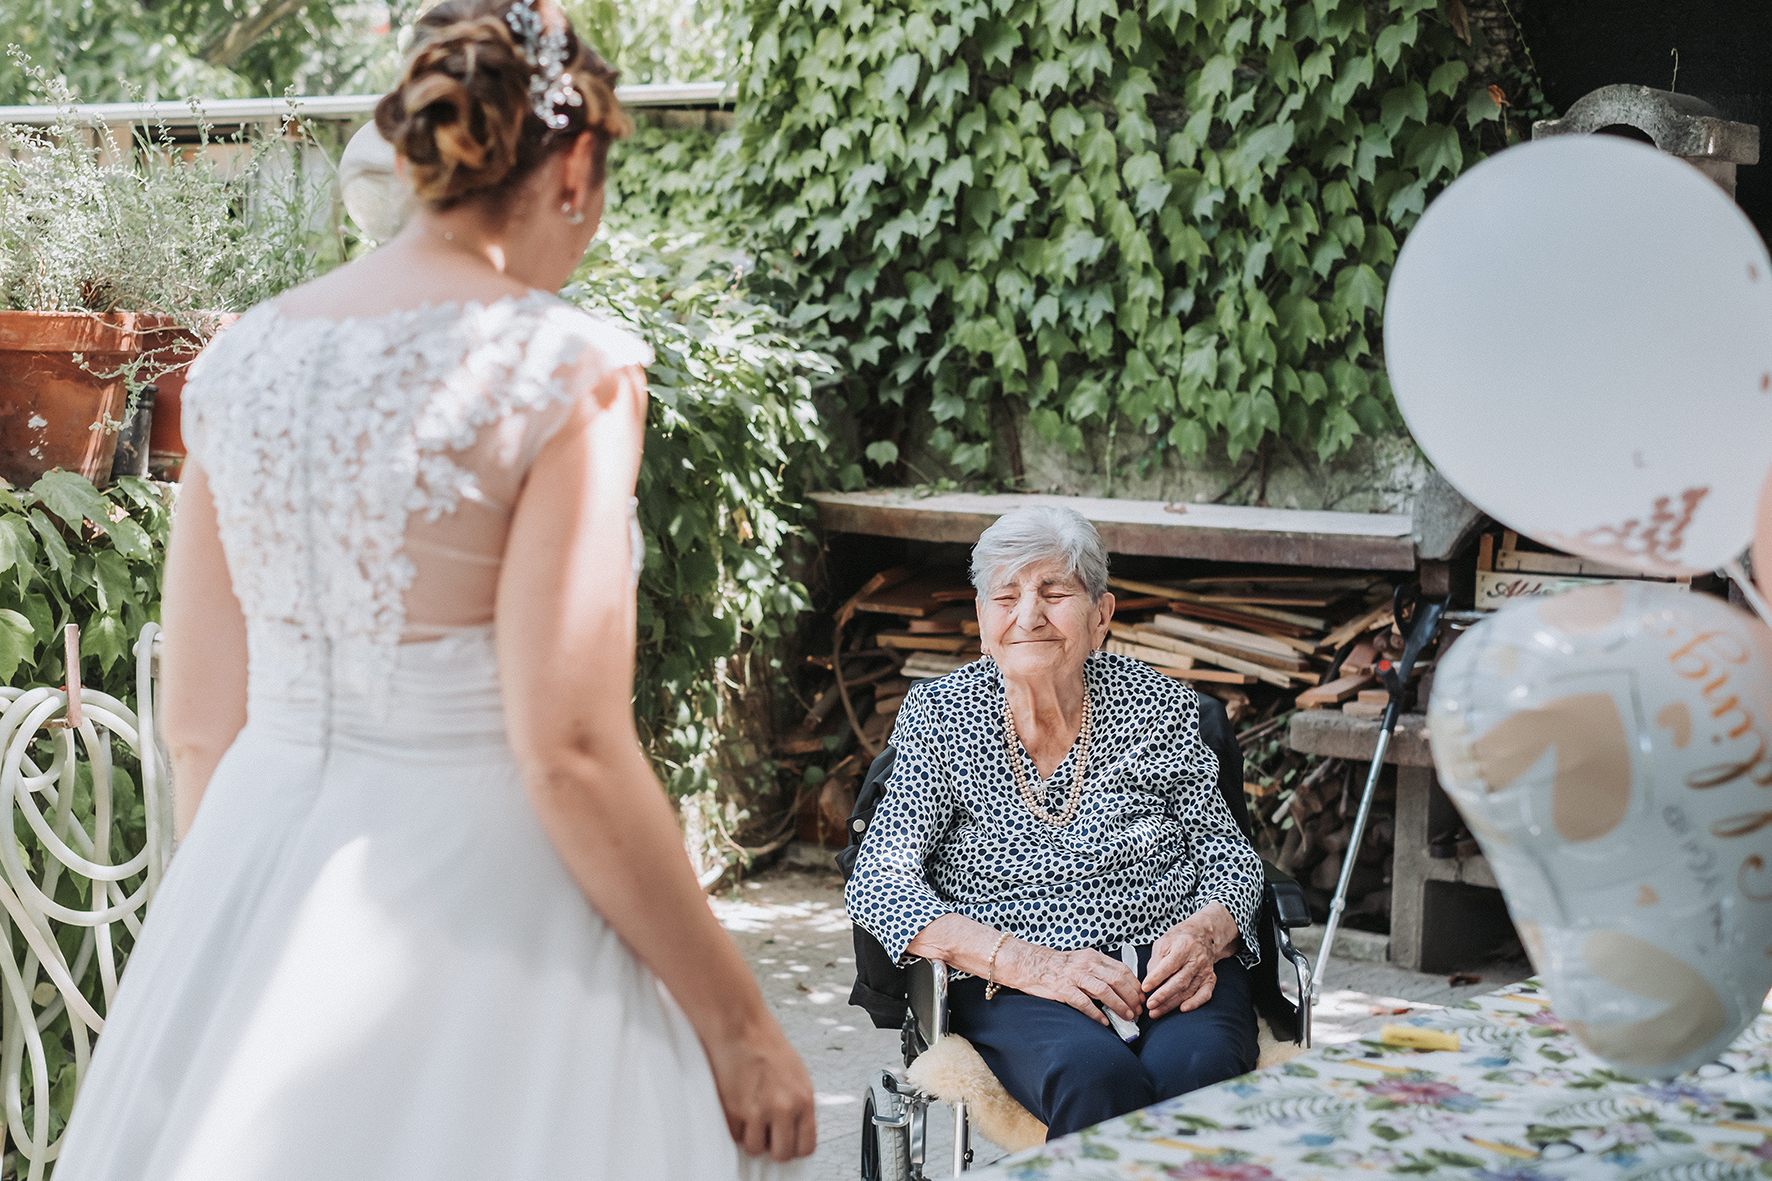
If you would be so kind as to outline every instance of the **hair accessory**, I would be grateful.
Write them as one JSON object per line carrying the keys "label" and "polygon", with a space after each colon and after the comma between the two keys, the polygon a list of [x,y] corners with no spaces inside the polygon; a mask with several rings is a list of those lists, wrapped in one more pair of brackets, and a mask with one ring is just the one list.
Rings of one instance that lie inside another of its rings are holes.
{"label": "hair accessory", "polygon": [[569,124],[568,116],[557,111],[558,106],[583,106],[583,99],[566,69],[566,35],[564,26],[549,29],[537,7],[538,0],[521,0],[506,11],[505,19],[518,41],[521,52],[533,71],[529,87],[536,115],[550,130],[562,130]]}
{"label": "hair accessory", "polygon": [[571,202],[563,202],[560,211],[567,224],[578,225],[583,223],[585,219],[583,211],[574,207]]}

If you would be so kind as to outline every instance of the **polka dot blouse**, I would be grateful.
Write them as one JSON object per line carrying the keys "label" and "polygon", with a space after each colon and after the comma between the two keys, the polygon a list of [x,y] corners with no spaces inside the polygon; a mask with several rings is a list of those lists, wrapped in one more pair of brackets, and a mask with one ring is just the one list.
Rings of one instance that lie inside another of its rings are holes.
{"label": "polka dot blouse", "polygon": [[[1237,827],[1216,785],[1217,757],[1201,740],[1196,692],[1130,658],[1094,652],[1083,671],[1093,711],[1091,744],[1080,806],[1070,824],[1058,828],[1032,815],[1020,797],[1004,747],[1005,680],[989,657],[909,690],[891,735],[897,754],[889,785],[862,845],[845,897],[848,913],[902,962],[911,939],[934,919],[955,912],[1030,942],[1061,950],[1149,943],[1211,901],[1223,903],[1245,936],[1252,931],[1263,878],[1259,858]],[[1042,786],[1049,813],[1061,812],[1074,778],[1075,748]],[[1018,748],[1029,783],[1041,784],[1031,760]],[[1243,939],[1239,958],[1252,966],[1254,939]]]}

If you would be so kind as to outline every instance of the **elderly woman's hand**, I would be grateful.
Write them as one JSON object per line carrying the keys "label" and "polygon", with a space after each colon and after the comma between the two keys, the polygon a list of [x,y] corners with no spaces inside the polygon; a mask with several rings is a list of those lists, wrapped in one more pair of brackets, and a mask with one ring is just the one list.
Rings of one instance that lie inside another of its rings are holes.
{"label": "elderly woman's hand", "polygon": [[1091,948],[1064,952],[1014,939],[1015,949],[1007,971],[998,972],[1004,983],[1025,993],[1065,1003],[1101,1024],[1109,1024],[1095,1002],[1100,1001],[1125,1020],[1136,1020],[1144,1007],[1144,997],[1136,974],[1121,962]]}
{"label": "elderly woman's hand", "polygon": [[1238,936],[1237,924],[1223,904],[1215,901],[1168,930],[1153,946],[1142,988],[1151,1017],[1155,1019],[1171,1011],[1190,1011],[1203,1005],[1211,998],[1216,982],[1215,963],[1229,954]]}

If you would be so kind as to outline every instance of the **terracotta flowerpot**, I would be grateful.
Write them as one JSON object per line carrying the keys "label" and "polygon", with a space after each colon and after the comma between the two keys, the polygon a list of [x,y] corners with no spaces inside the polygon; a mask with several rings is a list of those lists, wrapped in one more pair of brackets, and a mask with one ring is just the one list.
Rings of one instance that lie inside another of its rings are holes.
{"label": "terracotta flowerpot", "polygon": [[0,475],[15,486],[28,487],[46,471],[56,468],[76,472],[99,484],[108,478],[115,449],[116,432],[93,425],[119,421],[126,407],[127,395],[124,378],[99,376],[117,370],[132,360],[137,348],[135,316],[126,312],[101,316],[91,314],[0,311]]}
{"label": "terracotta flowerpot", "polygon": [[[177,481],[186,453],[181,427],[181,399],[190,364],[195,358],[196,334],[164,317],[141,315],[137,317],[141,352],[159,355],[166,360],[181,360],[177,367],[153,379],[157,389],[152,420],[150,447],[150,468],[158,478]],[[212,321],[215,332],[224,329],[240,318],[238,313],[217,314]]]}

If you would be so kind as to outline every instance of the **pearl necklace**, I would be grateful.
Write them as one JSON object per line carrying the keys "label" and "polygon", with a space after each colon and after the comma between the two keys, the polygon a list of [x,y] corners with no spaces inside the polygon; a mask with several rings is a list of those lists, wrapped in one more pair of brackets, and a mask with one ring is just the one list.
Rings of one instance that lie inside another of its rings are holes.
{"label": "pearl necklace", "polygon": [[1080,801],[1089,752],[1092,712],[1089,696],[1085,685],[1081,725],[1076,745],[1075,769],[1069,795],[1063,808],[1055,815],[1045,807],[1041,792],[1031,785],[1023,767],[1023,756],[1013,715],[1006,697],[1004,711],[1004,745],[1018,791],[1030,813],[1047,824],[1057,827],[1068,825],[1075,817]]}

